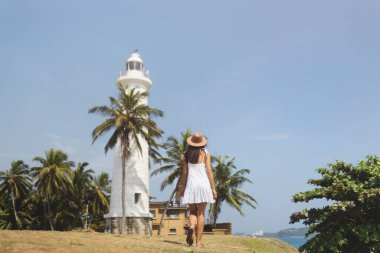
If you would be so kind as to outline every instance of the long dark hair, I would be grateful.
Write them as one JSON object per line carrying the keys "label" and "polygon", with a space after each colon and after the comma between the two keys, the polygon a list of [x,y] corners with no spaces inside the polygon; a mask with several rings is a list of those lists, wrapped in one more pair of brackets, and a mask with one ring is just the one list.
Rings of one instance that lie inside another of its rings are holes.
{"label": "long dark hair", "polygon": [[190,145],[187,145],[187,148],[185,154],[185,162],[188,163],[198,163],[199,157],[201,154],[201,150],[204,149],[204,146],[199,147],[195,147]]}

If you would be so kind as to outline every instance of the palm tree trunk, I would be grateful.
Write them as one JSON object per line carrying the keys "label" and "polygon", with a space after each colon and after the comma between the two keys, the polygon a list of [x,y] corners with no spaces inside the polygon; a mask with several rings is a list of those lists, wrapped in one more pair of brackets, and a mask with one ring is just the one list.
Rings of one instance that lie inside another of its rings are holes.
{"label": "palm tree trunk", "polygon": [[19,229],[21,229],[21,225],[17,214],[16,208],[14,194],[12,190],[11,192],[11,196],[13,208],[15,218],[16,222],[17,225]]}
{"label": "palm tree trunk", "polygon": [[216,228],[217,214],[214,214],[213,219],[213,227]]}
{"label": "palm tree trunk", "polygon": [[86,215],[84,229],[86,229],[87,231],[88,227],[88,202],[86,205]]}
{"label": "palm tree trunk", "polygon": [[126,217],[125,216],[125,208],[126,210],[125,203],[125,189],[126,171],[126,160],[126,153],[125,146],[122,142],[121,144],[122,154],[122,233],[125,233],[125,221]]}
{"label": "palm tree trunk", "polygon": [[53,227],[51,218],[52,214],[50,206],[50,201],[48,198],[47,202],[48,212],[48,219],[51,230],[54,231],[54,228]]}
{"label": "palm tree trunk", "polygon": [[215,203],[215,207],[213,217],[213,227],[216,228],[216,224],[217,220],[219,214],[220,202],[218,199]]}
{"label": "palm tree trunk", "polygon": [[[165,208],[160,220],[160,222],[158,230],[158,235],[162,234],[161,233],[161,230],[163,226],[163,222],[167,212],[169,205],[169,204],[172,200],[173,199],[175,194],[177,191],[176,187],[171,194],[171,195],[168,202],[166,203],[165,204]],[[178,183],[177,184],[178,186]]]}
{"label": "palm tree trunk", "polygon": [[46,230],[46,215],[47,217],[46,210],[46,201],[43,200],[43,215],[44,219],[43,217],[44,221],[44,230]]}
{"label": "palm tree trunk", "polygon": [[90,218],[87,228],[87,231],[89,227],[90,228],[93,220],[93,216],[92,218]]}

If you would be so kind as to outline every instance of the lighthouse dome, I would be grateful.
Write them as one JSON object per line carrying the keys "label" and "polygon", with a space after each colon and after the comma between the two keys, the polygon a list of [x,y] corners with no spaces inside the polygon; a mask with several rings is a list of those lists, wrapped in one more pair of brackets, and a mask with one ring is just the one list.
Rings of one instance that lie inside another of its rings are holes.
{"label": "lighthouse dome", "polygon": [[127,61],[126,65],[127,71],[132,70],[142,71],[144,69],[143,62],[140,56],[137,52],[134,52]]}
{"label": "lighthouse dome", "polygon": [[124,75],[120,72],[119,78],[117,79],[117,83],[124,85],[125,87],[134,88],[140,88],[145,91],[149,90],[150,89],[152,85],[152,81],[150,79],[149,72],[145,70],[143,61],[142,60],[139,53],[135,50],[131,55],[126,62],[126,71]]}

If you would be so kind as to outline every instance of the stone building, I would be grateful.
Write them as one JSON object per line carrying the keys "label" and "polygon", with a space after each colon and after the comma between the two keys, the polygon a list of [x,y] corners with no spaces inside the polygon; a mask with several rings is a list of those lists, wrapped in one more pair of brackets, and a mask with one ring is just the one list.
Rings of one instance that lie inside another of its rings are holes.
{"label": "stone building", "polygon": [[[163,226],[161,230],[161,235],[186,235],[189,225],[189,213],[187,205],[178,205],[174,203],[170,203],[168,208],[166,217],[164,219]],[[152,235],[157,235],[160,222],[165,209],[164,202],[150,202],[150,212],[153,216],[152,225]],[[205,224],[204,230],[204,234],[213,235],[232,235],[232,223],[217,223],[215,228],[210,224]],[[206,218],[206,223],[209,221]]]}
{"label": "stone building", "polygon": [[[163,226],[161,230],[161,235],[185,235],[188,228],[189,222],[188,218],[189,214],[187,210],[187,205],[178,205],[174,203],[170,203],[168,208],[166,216],[164,219]],[[152,235],[157,235],[160,222],[163,214],[165,210],[164,202],[150,202],[150,212],[152,215]]]}

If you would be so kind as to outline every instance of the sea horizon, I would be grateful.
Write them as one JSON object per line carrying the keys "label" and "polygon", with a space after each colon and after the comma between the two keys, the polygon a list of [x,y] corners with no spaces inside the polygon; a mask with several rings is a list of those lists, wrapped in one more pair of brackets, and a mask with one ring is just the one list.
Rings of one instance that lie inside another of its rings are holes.
{"label": "sea horizon", "polygon": [[305,243],[306,243],[307,239],[307,238],[300,236],[293,236],[289,237],[275,237],[289,244],[298,249],[299,247]]}

